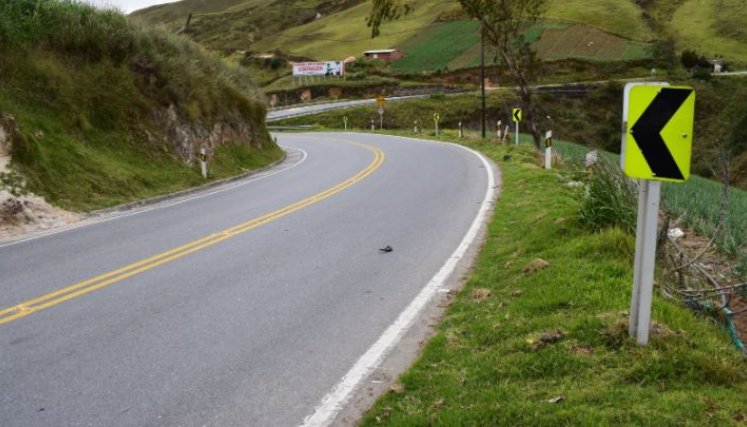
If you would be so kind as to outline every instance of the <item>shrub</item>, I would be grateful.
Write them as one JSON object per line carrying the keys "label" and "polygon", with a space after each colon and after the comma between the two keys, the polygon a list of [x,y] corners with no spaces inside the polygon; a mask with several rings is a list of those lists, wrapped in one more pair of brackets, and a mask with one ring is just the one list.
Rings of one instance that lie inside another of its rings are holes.
{"label": "shrub", "polygon": [[636,229],[637,213],[637,199],[638,189],[635,182],[626,177],[621,169],[600,155],[597,163],[589,168],[589,177],[587,181],[587,190],[584,196],[578,216],[578,220],[582,225],[595,231],[599,231],[611,227],[617,227],[634,235]]}

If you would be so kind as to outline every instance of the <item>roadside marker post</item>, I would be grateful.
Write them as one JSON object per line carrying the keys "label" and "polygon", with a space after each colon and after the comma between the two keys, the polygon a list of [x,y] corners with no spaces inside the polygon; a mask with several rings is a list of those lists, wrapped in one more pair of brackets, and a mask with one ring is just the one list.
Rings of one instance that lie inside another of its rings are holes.
{"label": "roadside marker post", "polygon": [[464,137],[463,130],[463,126],[461,120],[458,124],[458,136],[459,138],[463,138]]}
{"label": "roadside marker post", "polygon": [[346,115],[343,116],[344,127],[344,131],[347,132],[348,128],[348,116]]}
{"label": "roadside marker post", "polygon": [[547,132],[545,138],[545,147],[546,145],[545,154],[545,169],[552,169],[552,139],[553,135],[551,130]]}
{"label": "roadside marker post", "polygon": [[499,143],[502,142],[502,133],[501,129],[502,125],[502,121],[500,120],[498,120],[496,126],[496,136]]}
{"label": "roadside marker post", "polygon": [[206,150],[203,146],[201,149],[200,147],[200,155],[201,173],[204,179],[207,179],[207,172],[208,174],[207,167],[207,159]]}
{"label": "roadside marker post", "polygon": [[435,125],[435,136],[439,137],[439,128],[440,114],[438,113],[434,113],[433,118]]}
{"label": "roadside marker post", "polygon": [[515,124],[515,135],[516,139],[515,142],[517,146],[519,143],[519,124],[522,120],[522,109],[520,108],[514,108],[512,112],[512,117]]}
{"label": "roadside marker post", "polygon": [[375,131],[375,123],[374,119],[371,119],[371,131]]}
{"label": "roadside marker post", "polygon": [[638,214],[636,236],[636,249],[634,261],[634,283],[631,301],[629,332],[639,346],[647,346],[649,338],[655,266],[657,227],[661,188],[661,181],[681,183],[688,179],[690,171],[695,100],[695,92],[691,87],[671,86],[666,83],[630,83],[626,85],[623,106],[623,128],[621,152],[621,166],[627,176],[638,179],[639,187]]}
{"label": "roadside marker post", "polygon": [[419,121],[418,120],[414,120],[413,125],[413,130],[415,134],[418,134],[420,131],[419,125]]}

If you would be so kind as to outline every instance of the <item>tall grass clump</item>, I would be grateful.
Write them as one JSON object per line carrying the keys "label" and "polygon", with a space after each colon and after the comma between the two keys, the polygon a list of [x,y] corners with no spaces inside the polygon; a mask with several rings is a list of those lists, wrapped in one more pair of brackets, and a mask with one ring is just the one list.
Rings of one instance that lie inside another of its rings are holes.
{"label": "tall grass clump", "polygon": [[626,177],[619,167],[608,160],[603,156],[599,156],[598,161],[589,168],[586,191],[583,198],[578,216],[579,222],[586,227],[595,231],[600,231],[607,228],[616,227],[631,233],[635,233],[637,216],[637,196],[638,190],[635,182]]}

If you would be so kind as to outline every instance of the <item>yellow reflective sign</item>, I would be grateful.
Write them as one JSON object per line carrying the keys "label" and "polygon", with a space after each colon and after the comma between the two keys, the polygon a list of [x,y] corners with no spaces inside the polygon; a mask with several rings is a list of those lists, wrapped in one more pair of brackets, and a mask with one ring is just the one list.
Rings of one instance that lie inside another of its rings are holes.
{"label": "yellow reflective sign", "polygon": [[514,123],[518,123],[522,121],[522,109],[518,108],[514,108],[512,112],[512,118]]}
{"label": "yellow reflective sign", "polygon": [[625,174],[633,178],[674,182],[681,182],[689,179],[690,171],[695,101],[695,92],[690,86],[642,86],[631,87],[628,100],[628,120],[626,128],[627,135],[623,160]]}
{"label": "yellow reflective sign", "polygon": [[385,97],[380,95],[381,96],[377,96],[376,101],[376,103],[378,107],[383,108],[385,105],[386,101]]}

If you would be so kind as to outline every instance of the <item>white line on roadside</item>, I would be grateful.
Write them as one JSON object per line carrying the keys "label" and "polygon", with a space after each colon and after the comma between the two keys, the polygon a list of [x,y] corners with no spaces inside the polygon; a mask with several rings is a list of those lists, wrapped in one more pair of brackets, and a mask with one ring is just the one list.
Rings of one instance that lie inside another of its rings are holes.
{"label": "white line on roadside", "polygon": [[486,158],[481,154],[469,148],[453,144],[470,152],[479,158],[484,165],[488,176],[488,186],[486,194],[476,217],[460,244],[442,267],[408,306],[377,340],[321,401],[312,414],[306,417],[301,425],[303,427],[311,427],[326,426],[330,424],[348,401],[354,392],[361,384],[383,361],[385,357],[411,327],[421,312],[444,285],[464,256],[478,237],[481,227],[487,222],[491,207],[496,192],[495,178],[492,167]]}
{"label": "white line on roadside", "polygon": [[73,230],[104,223],[141,214],[155,210],[171,207],[188,202],[200,199],[220,193],[238,188],[292,169],[301,164],[307,159],[308,154],[305,150],[298,148],[294,148],[302,153],[301,159],[295,163],[287,167],[276,170],[270,173],[261,172],[248,178],[207,193],[197,193],[190,196],[188,195],[173,201],[164,201],[151,206],[120,214],[115,213],[106,218],[85,220],[60,229],[35,235],[6,243],[0,244],[0,248],[3,248],[34,240],[51,236]]}

